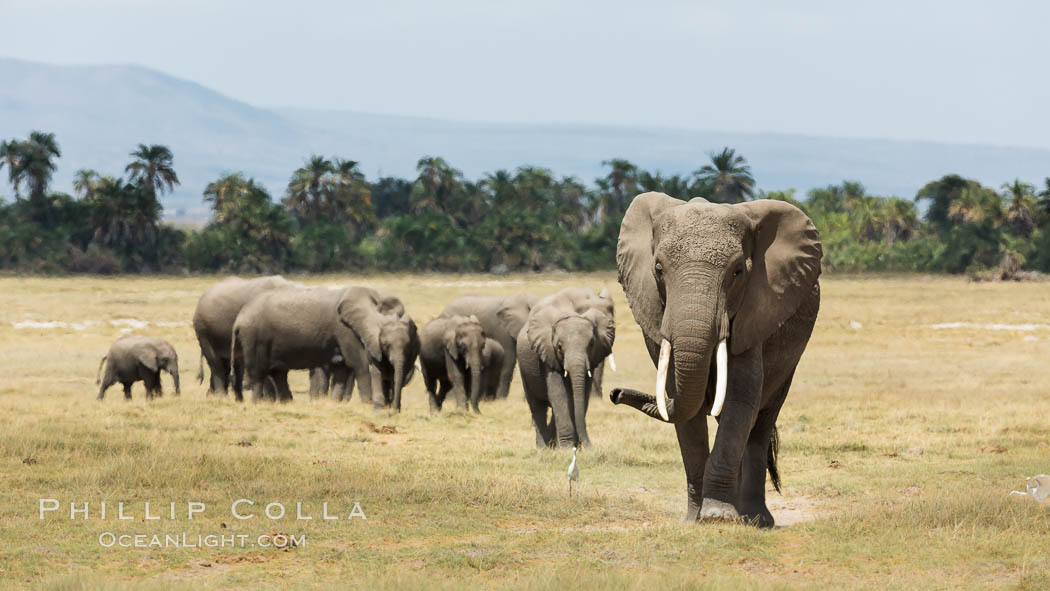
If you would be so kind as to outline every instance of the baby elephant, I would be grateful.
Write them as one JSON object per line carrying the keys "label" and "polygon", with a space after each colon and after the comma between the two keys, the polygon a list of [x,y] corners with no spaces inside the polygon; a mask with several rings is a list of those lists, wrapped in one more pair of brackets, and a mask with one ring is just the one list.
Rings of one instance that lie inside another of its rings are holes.
{"label": "baby elephant", "polygon": [[[173,377],[176,396],[180,393],[180,385],[177,353],[171,345],[162,339],[129,335],[125,335],[112,344],[107,355],[102,358],[95,383],[100,384],[98,399],[102,400],[107,389],[117,381],[123,385],[125,399],[131,399],[131,387],[133,383],[140,380],[144,382],[148,399],[162,395],[160,379],[161,370],[167,371]],[[99,379],[104,362],[106,371]]]}
{"label": "baby elephant", "polygon": [[420,335],[421,344],[420,363],[425,385],[428,392],[431,412],[440,411],[449,390],[453,391],[461,409],[466,410],[468,401],[475,412],[479,412],[478,402],[481,396],[495,393],[499,385],[499,380],[504,358],[504,348],[496,340],[487,337],[477,316],[441,316],[427,323]]}

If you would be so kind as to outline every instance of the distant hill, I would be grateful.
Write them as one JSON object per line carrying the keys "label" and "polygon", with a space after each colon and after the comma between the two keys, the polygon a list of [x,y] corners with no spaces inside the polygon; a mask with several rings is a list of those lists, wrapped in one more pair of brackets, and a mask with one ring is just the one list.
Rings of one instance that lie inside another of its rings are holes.
{"label": "distant hill", "polygon": [[[648,169],[670,174],[691,172],[707,161],[707,153],[731,145],[748,159],[760,188],[806,190],[847,179],[860,180],[873,193],[911,198],[922,183],[955,171],[995,187],[1016,177],[1035,183],[1050,174],[1050,150],[979,145],[957,145],[872,139],[850,139],[778,134],[748,134],[714,131],[590,126],[564,124],[538,125],[464,122],[340,111],[260,108],[232,99],[198,84],[135,65],[64,66],[0,59],[0,138],[23,137],[34,128],[55,133],[63,151],[53,187],[68,192],[75,169],[92,167],[102,173],[122,173],[130,151],[139,143],[166,143],[173,151],[182,186],[164,199],[168,218],[203,220],[208,216],[200,192],[223,171],[242,171],[259,179],[278,198],[292,172],[312,152],[358,160],[371,179],[380,174],[413,177],[415,162],[423,155],[440,155],[472,178],[494,170],[528,164],[548,167],[557,175],[574,175],[587,182],[602,174],[601,160],[623,156]],[[0,195],[12,196],[6,183],[0,183]]]}

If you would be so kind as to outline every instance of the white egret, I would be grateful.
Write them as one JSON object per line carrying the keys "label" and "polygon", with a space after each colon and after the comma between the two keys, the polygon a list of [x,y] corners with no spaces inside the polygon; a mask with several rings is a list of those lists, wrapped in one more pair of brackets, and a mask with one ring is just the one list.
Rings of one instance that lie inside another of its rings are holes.
{"label": "white egret", "polygon": [[576,482],[577,497],[579,495],[579,487],[578,483],[579,477],[579,469],[577,463],[577,447],[574,446],[572,460],[568,468],[569,494],[571,498],[572,494],[573,482]]}

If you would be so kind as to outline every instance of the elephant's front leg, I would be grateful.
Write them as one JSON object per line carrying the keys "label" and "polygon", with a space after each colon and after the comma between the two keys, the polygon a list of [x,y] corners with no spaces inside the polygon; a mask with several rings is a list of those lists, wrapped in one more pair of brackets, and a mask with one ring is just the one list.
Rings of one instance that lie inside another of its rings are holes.
{"label": "elephant's front leg", "polygon": [[373,411],[378,412],[387,407],[387,400],[385,390],[385,386],[381,370],[375,364],[370,364],[368,370],[371,379],[372,391],[372,397]]}
{"label": "elephant's front leg", "polygon": [[683,522],[693,522],[697,520],[703,503],[703,485],[704,473],[710,451],[707,418],[706,413],[700,412],[687,422],[675,425],[676,432],[685,469],[687,482],[687,505],[686,512],[683,518]]}
{"label": "elephant's front leg", "polygon": [[352,373],[348,367],[341,364],[337,364],[330,369],[331,374],[330,391],[330,399],[338,401],[349,400],[350,398],[353,381]]}
{"label": "elephant's front leg", "polygon": [[703,480],[703,502],[700,514],[701,519],[736,519],[740,516],[736,509],[739,493],[740,470],[747,442],[755,424],[761,400],[763,376],[763,365],[760,351],[757,347],[729,359],[729,371],[726,398],[719,419],[719,424],[710,458],[705,468]]}
{"label": "elephant's front leg", "polygon": [[465,411],[469,410],[464,372],[456,361],[446,352],[445,356],[446,370],[447,374],[452,385],[452,391],[461,410]]}
{"label": "elephant's front leg", "polygon": [[326,395],[329,391],[329,381],[330,377],[327,368],[321,367],[309,368],[309,398],[312,400]]}
{"label": "elephant's front leg", "polygon": [[494,394],[495,398],[500,399],[507,398],[509,394],[509,388],[512,380],[516,361],[516,343],[512,340],[500,341],[500,343],[504,348],[504,355],[501,367],[499,369],[498,384]]}
{"label": "elephant's front leg", "polygon": [[551,407],[557,434],[557,446],[569,448],[577,446],[579,442],[577,436],[572,409],[573,405],[570,401],[571,392],[566,386],[565,379],[558,371],[547,371],[546,382],[548,399]]}

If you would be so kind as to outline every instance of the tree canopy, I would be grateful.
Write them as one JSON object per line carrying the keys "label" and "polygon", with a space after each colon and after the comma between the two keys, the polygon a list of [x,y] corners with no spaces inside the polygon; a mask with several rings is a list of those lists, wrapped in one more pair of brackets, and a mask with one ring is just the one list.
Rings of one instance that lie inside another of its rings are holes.
{"label": "tree canopy", "polygon": [[644,191],[661,191],[684,200],[699,197],[731,204],[757,198],[784,200],[805,210],[822,234],[826,271],[935,271],[1015,275],[1022,270],[1050,271],[1050,176],[1038,186],[1015,178],[996,190],[954,173],[928,183],[911,199],[871,194],[856,180],[810,190],[803,198],[793,190],[760,191],[746,159],[728,146],[714,153],[690,175],[646,171],[624,157],[604,160],[605,174],[589,183],[536,166],[501,169],[471,180],[442,157],[428,155],[418,159],[414,178],[382,177],[370,182],[356,159],[310,154],[291,175],[282,196],[275,200],[263,185],[239,172],[225,173],[202,189],[202,200],[211,207],[211,220],[201,229],[186,229],[164,224],[159,196],[179,185],[172,150],[161,144],[140,144],[130,153],[123,177],[87,169],[77,170],[72,185],[73,196],[51,190],[51,179],[61,152],[54,134],[33,131],[27,138],[0,142],[0,165],[15,196],[13,203],[0,200],[0,268],[40,272],[144,272],[209,271],[255,272],[383,270],[494,271],[559,269],[578,270],[613,268],[620,222],[633,197]]}

